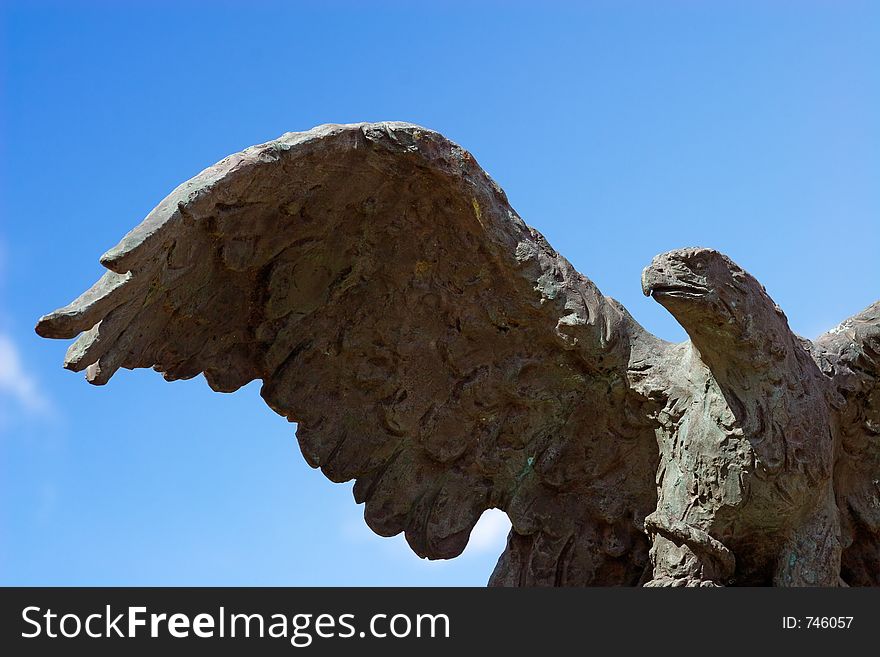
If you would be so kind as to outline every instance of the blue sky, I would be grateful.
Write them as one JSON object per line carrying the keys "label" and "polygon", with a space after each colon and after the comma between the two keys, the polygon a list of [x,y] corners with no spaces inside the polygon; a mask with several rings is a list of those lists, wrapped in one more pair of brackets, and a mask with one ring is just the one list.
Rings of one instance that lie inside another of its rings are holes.
{"label": "blue sky", "polygon": [[761,2],[407,3],[188,3],[2,3],[0,124],[0,584],[483,585],[504,542],[504,518],[485,518],[465,556],[450,562],[428,563],[411,556],[401,538],[377,538],[365,527],[348,485],[333,485],[303,463],[289,424],[261,403],[256,382],[229,396],[212,393],[201,378],[169,384],[152,371],[121,372],[102,389],[59,367],[67,344],[38,339],[31,329],[38,316],[69,301],[101,275],[98,258],[178,184],[232,151],[325,122],[408,120],[438,130],[470,150],[507,192],[516,210],[606,293],[622,301],[644,326],[666,339],[683,340],[683,332],[660,306],[640,294],[639,273],[656,253],[691,244],[725,251],[764,283],[798,332],[812,338],[880,297],[880,11],[876,2]]}

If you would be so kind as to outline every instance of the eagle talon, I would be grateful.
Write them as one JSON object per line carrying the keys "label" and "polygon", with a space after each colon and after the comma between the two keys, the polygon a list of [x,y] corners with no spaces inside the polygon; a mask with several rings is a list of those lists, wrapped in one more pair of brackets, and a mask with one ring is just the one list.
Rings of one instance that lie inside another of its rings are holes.
{"label": "eagle talon", "polygon": [[684,545],[691,549],[697,557],[708,557],[716,567],[712,569],[719,574],[713,580],[732,581],[735,570],[735,558],[732,552],[719,541],[704,531],[680,520],[673,520],[662,515],[655,511],[647,516],[644,523],[646,532],[650,536],[659,535],[678,546]]}

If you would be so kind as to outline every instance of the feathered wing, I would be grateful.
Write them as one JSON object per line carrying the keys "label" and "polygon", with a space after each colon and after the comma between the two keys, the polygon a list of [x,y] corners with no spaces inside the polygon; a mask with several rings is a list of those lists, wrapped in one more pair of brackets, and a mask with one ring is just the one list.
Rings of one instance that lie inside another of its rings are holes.
{"label": "feathered wing", "polygon": [[226,158],[179,187],[101,260],[110,271],[77,301],[41,319],[36,331],[47,338],[78,338],[68,351],[65,367],[86,371],[90,383],[105,384],[118,368],[154,367],[170,380],[203,375],[214,390],[230,392],[255,379],[263,379],[261,394],[271,408],[298,425],[297,437],[306,460],[336,483],[356,478],[354,493],[372,530],[386,537],[404,531],[411,548],[422,557],[449,558],[462,552],[475,523],[486,508],[502,508],[514,527],[492,581],[498,584],[636,584],[647,562],[648,542],[641,529],[644,516],[654,509],[657,448],[643,400],[628,385],[627,368],[634,336],[642,330],[619,305],[605,297],[516,215],[501,190],[466,152],[437,133],[405,123],[326,126],[285,136]]}
{"label": "feathered wing", "polygon": [[832,377],[833,392],[838,410],[840,443],[835,471],[835,488],[838,506],[841,512],[845,547],[842,557],[842,578],[850,585],[880,585],[880,300],[816,340],[820,366]]}

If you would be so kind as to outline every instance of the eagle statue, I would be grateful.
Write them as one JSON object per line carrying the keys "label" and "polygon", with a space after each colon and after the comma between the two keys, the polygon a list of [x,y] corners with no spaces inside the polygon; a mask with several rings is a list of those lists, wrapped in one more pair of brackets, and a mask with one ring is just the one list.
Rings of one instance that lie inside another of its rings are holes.
{"label": "eagle statue", "polygon": [[119,368],[154,368],[170,381],[203,375],[213,390],[229,393],[258,378],[268,407],[297,425],[296,436],[306,461],[336,483],[355,479],[353,492],[371,529],[384,537],[403,532],[414,553],[435,560],[458,556],[483,511],[495,507],[507,513],[513,526],[489,584],[507,586],[715,586],[738,585],[824,586],[880,584],[880,301],[812,342],[792,333],[784,314],[757,280],[715,249],[687,248],[657,256],[642,274],[642,290],[664,306],[685,329],[690,340],[676,345],[651,336],[616,300],[606,297],[511,209],[504,193],[465,150],[433,131],[405,122],[321,126],[230,155],[177,188],[100,260],[109,271],[72,303],[41,318],[35,331],[46,338],[74,339],[63,364],[96,385],[105,384]]}

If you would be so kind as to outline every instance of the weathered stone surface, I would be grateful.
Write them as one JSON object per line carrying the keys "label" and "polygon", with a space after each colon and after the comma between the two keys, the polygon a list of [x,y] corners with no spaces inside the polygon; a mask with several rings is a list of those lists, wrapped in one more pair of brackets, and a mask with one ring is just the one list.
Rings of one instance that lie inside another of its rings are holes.
{"label": "weathered stone surface", "polygon": [[247,149],[218,163],[179,187],[101,260],[112,271],[74,303],[39,320],[37,332],[52,339],[78,337],[64,363],[102,385],[120,368],[153,367],[170,380],[203,375],[214,390],[230,392],[255,379],[263,380],[262,395],[272,409],[298,424],[297,436],[306,460],[336,482],[356,479],[354,494],[371,529],[384,536],[404,532],[414,552],[432,558],[450,558],[463,551],[475,522],[486,508],[503,508],[514,525],[490,583],[498,585],[823,585],[880,583],[880,394],[878,386],[880,303],[872,306],[814,344],[792,334],[784,316],[756,280],[715,250],[685,249],[658,256],[643,274],[643,289],[668,308],[692,339],[674,346],[650,335],[616,302],[604,296],[516,215],[503,193],[467,152],[436,133],[407,123],[328,125]]}

